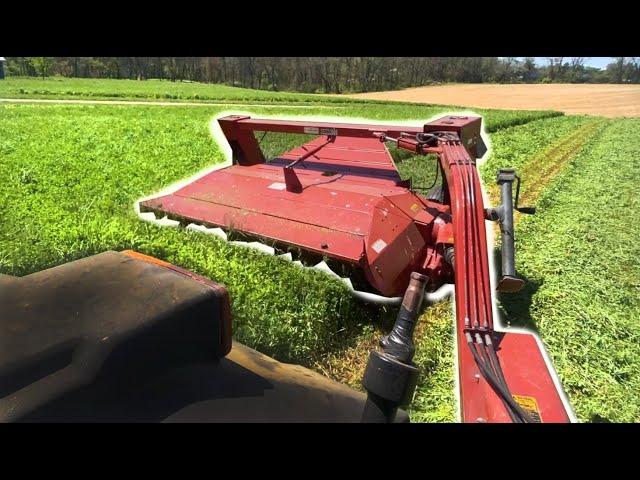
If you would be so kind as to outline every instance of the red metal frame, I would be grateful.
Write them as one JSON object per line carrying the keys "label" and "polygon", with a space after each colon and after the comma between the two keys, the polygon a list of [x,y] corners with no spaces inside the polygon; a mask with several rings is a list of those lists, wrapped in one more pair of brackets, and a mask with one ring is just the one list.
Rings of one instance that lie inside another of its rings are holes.
{"label": "red metal frame", "polygon": [[504,370],[504,376],[513,394],[535,419],[547,422],[568,422],[569,418],[534,335],[519,333],[496,333],[494,329],[485,223],[485,214],[479,177],[475,164],[460,141],[442,143],[440,157],[449,187],[453,220],[456,256],[455,261],[455,299],[460,391],[464,420],[468,422],[478,421],[497,422],[510,422],[507,411],[499,405],[500,400],[482,376],[468,347],[465,333],[469,331],[472,335],[489,333],[497,347],[497,353]]}
{"label": "red metal frame", "polygon": [[[407,286],[411,272],[416,271],[430,276],[430,288],[434,290],[446,282],[455,282],[456,315],[461,403],[464,421],[510,421],[503,403],[482,376],[466,343],[465,334],[490,334],[494,341],[507,383],[516,397],[544,422],[565,421],[569,418],[535,339],[532,335],[494,332],[484,208],[480,182],[474,159],[479,154],[481,118],[458,116],[444,117],[421,127],[254,119],[244,116],[229,116],[217,120],[232,149],[233,165],[211,173],[172,194],[141,202],[141,209],[161,213],[180,220],[234,229],[287,245],[291,245],[359,266],[372,286],[385,295],[401,295]],[[392,158],[382,141],[386,138],[395,139],[401,148],[415,149],[416,154],[437,154],[446,180],[447,193],[444,204],[427,200],[401,180]],[[315,139],[266,164],[255,131],[308,134],[318,135]],[[427,149],[411,140],[417,133],[452,132]],[[445,249],[456,247],[454,269],[444,260]]]}

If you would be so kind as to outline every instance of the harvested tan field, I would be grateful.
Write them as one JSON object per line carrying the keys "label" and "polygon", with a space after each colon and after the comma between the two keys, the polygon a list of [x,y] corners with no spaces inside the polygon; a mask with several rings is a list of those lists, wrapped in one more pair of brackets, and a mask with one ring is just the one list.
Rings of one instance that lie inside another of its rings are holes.
{"label": "harvested tan field", "polygon": [[570,114],[580,114],[599,115],[609,117],[640,117],[640,85],[586,84],[452,84],[448,85],[419,87],[395,91],[377,92],[349,95],[355,98],[402,101],[416,103],[459,105],[482,108],[489,108],[523,110],[555,110]]}

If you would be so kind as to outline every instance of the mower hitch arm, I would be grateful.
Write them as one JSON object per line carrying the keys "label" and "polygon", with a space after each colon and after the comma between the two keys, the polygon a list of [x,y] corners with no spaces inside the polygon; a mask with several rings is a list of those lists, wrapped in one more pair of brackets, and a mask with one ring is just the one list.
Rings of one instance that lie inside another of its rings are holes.
{"label": "mower hitch arm", "polygon": [[[531,417],[514,402],[496,351],[497,336],[494,330],[485,222],[486,214],[483,204],[480,180],[475,163],[459,138],[449,135],[438,142],[443,152],[438,156],[446,178],[451,200],[451,212],[454,226],[455,254],[453,259],[455,275],[455,294],[458,350],[461,366],[461,398],[463,402],[474,392],[478,391],[481,377],[488,384],[502,404],[505,411],[513,422],[529,422]],[[486,422],[487,414],[480,414],[482,408],[469,402],[463,412],[464,421]],[[473,370],[477,371],[476,381],[465,381]],[[504,190],[511,192],[511,182]],[[502,210],[512,212],[503,205]],[[475,365],[475,369],[469,369],[469,365]],[[505,206],[512,207],[508,200]]]}

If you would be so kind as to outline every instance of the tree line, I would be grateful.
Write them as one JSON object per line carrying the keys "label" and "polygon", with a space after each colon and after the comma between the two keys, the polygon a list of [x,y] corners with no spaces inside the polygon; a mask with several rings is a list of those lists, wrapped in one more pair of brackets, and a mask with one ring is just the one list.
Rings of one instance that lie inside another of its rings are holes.
{"label": "tree line", "polygon": [[446,82],[481,83],[640,83],[640,57],[618,57],[603,70],[586,66],[584,57],[548,57],[543,65],[536,64],[533,58],[497,57],[7,57],[5,71],[8,76],[46,76],[57,75],[68,77],[129,79],[159,79],[219,83],[257,89],[325,93],[339,93],[388,90]]}

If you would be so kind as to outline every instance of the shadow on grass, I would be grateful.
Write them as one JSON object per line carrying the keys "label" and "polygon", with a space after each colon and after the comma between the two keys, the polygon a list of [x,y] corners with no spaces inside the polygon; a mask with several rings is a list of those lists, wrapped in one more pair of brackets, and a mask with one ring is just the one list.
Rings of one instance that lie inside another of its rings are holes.
{"label": "shadow on grass", "polygon": [[[531,307],[533,297],[543,283],[528,278],[516,271],[517,276],[525,281],[525,285],[519,292],[511,293],[507,293],[497,292],[497,298],[504,321],[509,325],[515,327],[527,328],[537,332],[537,327],[531,315]],[[496,267],[501,265],[501,253],[499,248],[494,248],[493,253]]]}

